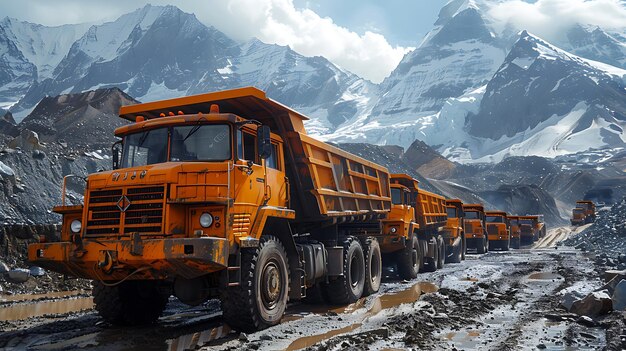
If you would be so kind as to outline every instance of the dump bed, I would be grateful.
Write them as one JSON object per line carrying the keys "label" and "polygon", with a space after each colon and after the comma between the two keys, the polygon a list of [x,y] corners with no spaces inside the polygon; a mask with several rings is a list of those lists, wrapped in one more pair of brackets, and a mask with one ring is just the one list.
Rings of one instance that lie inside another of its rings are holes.
{"label": "dump bed", "polygon": [[267,97],[264,91],[251,87],[237,89],[184,97],[135,105],[125,106],[120,109],[120,117],[133,121],[139,116],[149,119],[175,114],[188,114],[209,113],[212,104],[218,105],[221,113],[231,113],[247,119],[256,120],[269,127],[284,140],[286,172],[290,186],[291,201],[290,206],[296,210],[296,221],[301,222],[318,222],[325,219],[336,221],[374,221],[386,215],[391,206],[389,183],[389,173],[386,168],[309,137],[304,128],[305,116]]}

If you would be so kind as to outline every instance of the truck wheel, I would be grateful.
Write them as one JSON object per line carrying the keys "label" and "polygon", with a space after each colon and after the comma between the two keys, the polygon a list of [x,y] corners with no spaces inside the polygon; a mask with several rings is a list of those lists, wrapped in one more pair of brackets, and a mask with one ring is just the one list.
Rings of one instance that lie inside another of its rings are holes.
{"label": "truck wheel", "polygon": [[439,254],[438,256],[437,265],[437,269],[441,269],[443,268],[445,263],[447,250],[446,247],[445,241],[444,241],[442,236],[438,236],[437,239],[437,245]]}
{"label": "truck wheel", "polygon": [[415,279],[422,268],[423,256],[419,241],[415,235],[413,235],[405,248],[400,254],[397,261],[398,274],[402,279],[407,280]]}
{"label": "truck wheel", "polygon": [[509,251],[510,249],[510,239],[506,241],[503,245],[503,251]]}
{"label": "truck wheel", "polygon": [[365,251],[364,253],[365,261],[365,283],[363,296],[367,296],[377,292],[380,287],[382,276],[382,262],[380,246],[376,238],[366,238],[364,247]]}
{"label": "truck wheel", "polygon": [[[433,257],[424,257],[423,261],[424,263],[422,271],[425,272],[435,272],[437,269],[439,260],[440,252],[440,248],[438,240],[435,238],[434,240]],[[430,249],[426,251],[430,252]]]}
{"label": "truck wheel", "polygon": [[352,303],[357,301],[363,294],[365,282],[365,263],[363,250],[359,242],[355,238],[350,236],[343,242],[343,275],[334,280],[331,280],[324,285],[326,295],[330,303],[339,305]]}
{"label": "truck wheel", "polygon": [[113,324],[120,325],[137,325],[154,323],[161,315],[164,310],[169,298],[169,294],[164,293],[160,290],[156,281],[126,281],[114,286],[107,286],[99,281],[93,281],[93,287],[92,294],[94,298],[95,308],[102,317],[107,321]]}
{"label": "truck wheel", "polygon": [[222,302],[223,316],[226,322],[233,329],[249,333],[263,329],[279,323],[284,313],[287,304],[289,284],[289,270],[286,252],[280,241],[275,236],[262,236],[259,247],[252,249],[242,249],[241,254],[241,281],[239,286],[227,288],[223,291]]}
{"label": "truck wheel", "polygon": [[482,254],[486,253],[488,248],[488,244],[489,244],[486,238],[483,238],[483,239],[482,243],[479,243],[477,249],[477,254]]}

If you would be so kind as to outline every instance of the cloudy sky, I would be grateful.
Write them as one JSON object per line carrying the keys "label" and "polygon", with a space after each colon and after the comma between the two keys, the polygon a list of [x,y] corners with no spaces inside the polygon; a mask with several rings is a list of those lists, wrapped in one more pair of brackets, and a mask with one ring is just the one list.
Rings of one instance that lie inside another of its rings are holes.
{"label": "cloudy sky", "polygon": [[[379,82],[393,70],[405,54],[418,45],[425,34],[432,28],[440,9],[449,0],[150,0],[153,5],[173,4],[187,12],[194,13],[204,23],[215,27],[234,39],[245,40],[256,37],[265,42],[289,46],[300,53],[307,56],[322,55],[342,67],[374,82]],[[562,35],[563,29],[573,23],[619,27],[626,27],[626,0],[496,0],[497,4],[491,9],[490,14],[500,26],[512,23],[550,40]],[[114,20],[121,15],[144,6],[149,1],[133,0],[28,0],[10,1],[0,1],[0,14],[44,25],[56,25],[87,22],[100,23]]]}

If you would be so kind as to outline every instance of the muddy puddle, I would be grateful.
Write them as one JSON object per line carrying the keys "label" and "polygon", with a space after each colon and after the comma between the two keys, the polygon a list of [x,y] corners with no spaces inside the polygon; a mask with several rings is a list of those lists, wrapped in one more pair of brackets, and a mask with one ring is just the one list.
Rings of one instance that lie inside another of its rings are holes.
{"label": "muddy puddle", "polygon": [[[406,303],[413,303],[417,301],[422,294],[438,292],[438,288],[435,284],[428,282],[419,282],[407,289],[396,292],[376,296],[372,302],[369,308],[360,319],[360,322],[338,329],[315,335],[298,338],[289,345],[286,350],[297,350],[302,349],[331,338],[338,335],[350,332],[360,327],[363,321],[379,313],[384,310],[399,306]],[[324,311],[323,309],[317,310],[318,313],[325,312],[331,312],[339,314],[350,314],[366,306],[367,298],[362,298],[356,302],[347,306],[338,308],[328,308]]]}
{"label": "muddy puddle", "polygon": [[92,297],[78,297],[76,298],[67,298],[58,300],[40,301],[29,303],[17,303],[9,305],[0,306],[0,321],[10,321],[21,320],[33,317],[58,314],[62,314],[92,309],[94,305]]}
{"label": "muddy puddle", "polygon": [[338,335],[350,332],[358,328],[363,324],[357,322],[356,324],[350,325],[346,327],[334,330],[321,334],[299,338],[292,342],[286,349],[288,351],[292,351],[302,349],[313,345],[320,342],[331,338]]}
{"label": "muddy puddle", "polygon": [[477,347],[480,341],[478,338],[481,335],[479,331],[473,330],[465,331],[450,332],[444,335],[444,339],[451,343],[455,347],[462,349],[472,349]]}
{"label": "muddy puddle", "polygon": [[227,325],[223,325],[214,328],[194,333],[181,336],[167,341],[168,351],[177,351],[194,350],[216,340],[224,338],[230,334],[232,329]]}
{"label": "muddy puddle", "polygon": [[6,295],[0,294],[0,303],[9,302],[31,301],[35,300],[50,299],[62,298],[75,296],[88,294],[88,291],[76,290],[78,291],[67,291],[51,292],[43,294],[24,294]]}
{"label": "muddy puddle", "polygon": [[559,281],[565,279],[560,275],[555,273],[547,272],[537,272],[529,275],[528,278],[529,281],[550,281],[554,282]]}
{"label": "muddy puddle", "polygon": [[585,328],[584,331],[577,331],[578,327],[567,322],[555,322],[542,318],[537,325],[541,328],[529,328],[525,331],[540,337],[539,342],[544,345],[543,349],[550,351],[598,350],[602,349],[606,344],[606,338],[605,331],[601,328]]}

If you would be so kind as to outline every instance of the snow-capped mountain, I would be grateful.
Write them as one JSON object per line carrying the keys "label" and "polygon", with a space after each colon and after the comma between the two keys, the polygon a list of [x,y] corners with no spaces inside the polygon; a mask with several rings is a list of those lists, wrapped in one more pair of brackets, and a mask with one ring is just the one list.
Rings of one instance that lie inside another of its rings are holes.
{"label": "snow-capped mountain", "polygon": [[[304,57],[287,47],[266,44],[254,39],[246,43],[237,43],[214,28],[201,24],[193,14],[186,13],[173,6],[155,6],[147,5],[112,22],[91,26],[72,45],[49,77],[35,81],[20,101],[12,110],[18,118],[23,117],[45,96],[80,92],[98,88],[117,87],[141,101],[147,101],[251,85],[264,89],[273,98],[317,117],[310,125],[311,129],[324,133],[358,113],[361,104],[359,98],[373,89],[374,85],[350,73],[340,69],[323,57]],[[31,62],[26,56],[25,63]]]}
{"label": "snow-capped mountain", "polygon": [[22,98],[32,84],[52,76],[54,70],[68,52],[73,43],[85,33],[89,25],[83,24],[49,27],[16,20],[8,17],[0,20],[0,108],[9,108]]}
{"label": "snow-capped mountain", "polygon": [[595,148],[624,146],[624,70],[626,66],[626,40],[620,32],[579,24],[573,25],[560,42],[550,43],[511,25],[503,26],[492,15],[491,8],[504,0],[451,0],[441,11],[433,29],[413,52],[408,53],[387,79],[376,85],[336,66],[323,57],[306,57],[284,46],[270,45],[254,39],[244,43],[234,41],[221,32],[173,6],[146,6],[105,24],[48,27],[7,19],[0,22],[0,108],[10,109],[18,122],[25,117],[43,97],[116,86],[140,102],[252,85],[267,91],[269,96],[310,116],[306,126],[310,134],[328,141],[402,145],[406,148],[418,139],[436,147],[445,155],[459,161],[496,161],[508,155],[531,154],[553,156]]}

